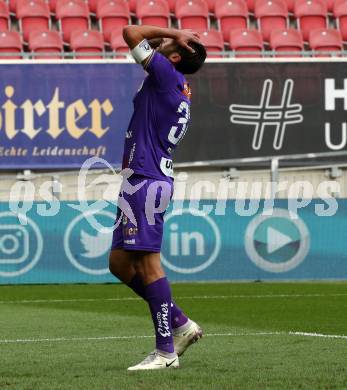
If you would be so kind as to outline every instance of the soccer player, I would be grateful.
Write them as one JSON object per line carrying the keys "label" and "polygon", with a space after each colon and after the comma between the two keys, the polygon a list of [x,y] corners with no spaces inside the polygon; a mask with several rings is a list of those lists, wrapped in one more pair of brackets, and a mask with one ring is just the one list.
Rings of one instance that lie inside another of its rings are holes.
{"label": "soccer player", "polygon": [[180,308],[173,302],[169,283],[160,262],[160,254],[163,231],[163,219],[165,211],[169,204],[173,190],[172,152],[185,134],[190,116],[190,89],[184,75],[197,72],[207,58],[205,48],[200,42],[198,34],[188,30],[181,30],[144,26],[131,26],[123,28],[123,36],[136,62],[141,64],[148,74],[133,100],[134,110],[126,135],[123,160],[123,168],[130,168],[134,173],[123,181],[118,202],[127,205],[128,211],[124,213],[124,207],[118,208],[117,219],[122,217],[122,222],[114,231],[109,263],[110,271],[147,302],[149,306],[154,326],[156,339],[156,349],[143,361],[127,370],[145,370],[179,367],[179,357],[194,342],[202,336],[201,328],[186,316]]}

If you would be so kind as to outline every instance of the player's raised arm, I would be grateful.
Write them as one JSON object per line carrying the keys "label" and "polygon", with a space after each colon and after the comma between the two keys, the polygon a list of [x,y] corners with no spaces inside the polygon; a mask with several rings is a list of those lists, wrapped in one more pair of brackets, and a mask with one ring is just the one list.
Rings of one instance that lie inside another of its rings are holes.
{"label": "player's raised arm", "polygon": [[142,63],[144,65],[152,53],[152,49],[159,46],[163,38],[171,38],[180,46],[193,53],[194,49],[188,44],[191,42],[200,43],[198,34],[189,30],[180,30],[168,28],[161,28],[153,26],[146,26],[130,25],[123,28],[123,38],[131,50],[134,58],[138,63]]}

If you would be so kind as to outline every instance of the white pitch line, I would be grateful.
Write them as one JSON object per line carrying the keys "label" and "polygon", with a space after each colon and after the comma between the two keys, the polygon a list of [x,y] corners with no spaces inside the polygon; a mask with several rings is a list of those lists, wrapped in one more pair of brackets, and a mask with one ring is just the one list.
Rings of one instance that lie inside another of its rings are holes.
{"label": "white pitch line", "polygon": [[313,337],[329,338],[338,339],[347,339],[347,335],[334,335],[317,333],[303,332],[290,332],[287,334],[296,336]]}
{"label": "white pitch line", "polygon": [[[152,335],[131,335],[129,336],[111,336],[89,337],[66,337],[52,338],[30,339],[0,339],[0,344],[15,344],[32,343],[55,342],[87,341],[127,340],[133,340],[151,338],[155,337]],[[272,336],[285,335],[303,337],[315,337],[331,339],[347,339],[347,335],[336,335],[316,333],[294,331],[286,332],[276,331],[271,332],[266,332],[222,333],[210,333],[204,334],[204,337],[233,337]]]}
{"label": "white pitch line", "polygon": [[[347,293],[338,293],[334,294],[275,294],[253,295],[219,295],[175,296],[176,300],[213,299],[247,299],[280,298],[284,298],[327,297],[340,297],[347,296]],[[139,301],[143,298],[135,297],[122,297],[116,298],[83,298],[61,299],[37,299],[15,300],[1,300],[0,304],[15,304],[38,303],[53,303],[86,302],[113,301]]]}

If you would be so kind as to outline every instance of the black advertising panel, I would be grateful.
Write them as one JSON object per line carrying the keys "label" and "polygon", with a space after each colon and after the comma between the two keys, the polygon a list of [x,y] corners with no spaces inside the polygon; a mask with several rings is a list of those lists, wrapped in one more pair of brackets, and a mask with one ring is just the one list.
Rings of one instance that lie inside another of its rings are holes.
{"label": "black advertising panel", "polygon": [[[230,62],[226,63],[207,63],[200,72],[189,79],[192,87],[192,122],[184,139],[175,154],[174,161],[178,163],[187,162],[232,159],[254,157],[347,151],[347,67],[345,62]],[[347,161],[347,157],[329,158],[329,161]]]}

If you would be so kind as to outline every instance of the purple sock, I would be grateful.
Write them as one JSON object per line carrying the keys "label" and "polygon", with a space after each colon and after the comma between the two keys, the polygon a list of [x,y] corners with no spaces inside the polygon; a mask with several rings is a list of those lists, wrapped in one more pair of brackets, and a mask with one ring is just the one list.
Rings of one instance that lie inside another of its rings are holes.
{"label": "purple sock", "polygon": [[150,284],[145,287],[145,293],[150,309],[155,330],[156,340],[156,349],[169,353],[174,353],[174,348],[171,321],[171,290],[167,278],[163,277]]}
{"label": "purple sock", "polygon": [[[185,324],[188,320],[187,316],[183,313],[182,309],[175,304],[172,300],[171,305],[171,324],[172,328],[176,328],[181,326]],[[143,284],[142,280],[138,274],[135,274],[135,275],[128,285],[134,292],[142,298],[146,300],[147,300],[145,296],[145,288]]]}
{"label": "purple sock", "polygon": [[128,285],[134,292],[142,298],[146,300],[145,297],[145,288],[141,278],[138,274],[135,274],[134,276]]}
{"label": "purple sock", "polygon": [[178,306],[173,302],[171,304],[171,324],[173,329],[184,325],[188,320],[188,318]]}

